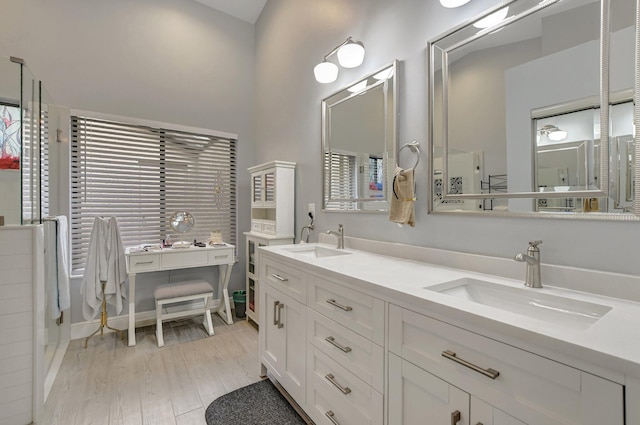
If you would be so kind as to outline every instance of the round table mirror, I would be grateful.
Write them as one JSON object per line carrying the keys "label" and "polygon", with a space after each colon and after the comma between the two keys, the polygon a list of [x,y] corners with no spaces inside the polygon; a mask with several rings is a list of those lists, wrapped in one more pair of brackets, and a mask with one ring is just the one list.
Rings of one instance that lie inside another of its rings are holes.
{"label": "round table mirror", "polygon": [[[181,234],[181,239],[184,239],[184,234],[192,230],[195,224],[195,219],[192,214],[186,211],[177,211],[171,216],[170,221],[170,225],[173,230]],[[188,248],[191,244],[190,242],[182,240],[171,245],[175,248]]]}

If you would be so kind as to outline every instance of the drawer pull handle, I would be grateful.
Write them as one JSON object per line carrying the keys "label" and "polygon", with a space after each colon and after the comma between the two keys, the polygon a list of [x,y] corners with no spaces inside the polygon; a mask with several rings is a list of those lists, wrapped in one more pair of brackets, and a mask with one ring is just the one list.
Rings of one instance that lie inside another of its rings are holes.
{"label": "drawer pull handle", "polygon": [[284,278],[279,275],[274,273],[273,275],[272,273],[272,277],[282,282],[285,282],[289,280],[286,278]]}
{"label": "drawer pull handle", "polygon": [[137,262],[136,261],[135,265],[140,265],[151,264],[155,261],[152,260],[151,261]]}
{"label": "drawer pull handle", "polygon": [[484,369],[467,361],[456,356],[456,353],[450,350],[446,350],[442,352],[442,356],[453,361],[471,369],[488,377],[492,379],[496,379],[500,373],[495,370],[490,368]]}
{"label": "drawer pull handle", "polygon": [[274,304],[274,309],[273,316],[274,318],[273,325],[276,326],[280,323],[277,322],[279,321],[278,316],[278,306],[280,303],[279,301],[275,301]]}
{"label": "drawer pull handle", "polygon": [[218,259],[227,258],[229,257],[228,253],[227,255],[216,255],[215,258]]}
{"label": "drawer pull handle", "polygon": [[280,303],[278,306],[278,323],[277,328],[280,329],[284,327],[284,325],[281,321],[282,309],[284,308],[284,304]]}
{"label": "drawer pull handle", "polygon": [[326,302],[336,307],[345,311],[352,311],[353,309],[353,308],[349,306],[345,306],[338,303],[337,303],[335,299],[327,299]]}
{"label": "drawer pull handle", "polygon": [[335,414],[331,411],[327,411],[325,414],[326,417],[335,425],[340,425],[335,418]]}
{"label": "drawer pull handle", "polygon": [[342,351],[346,353],[348,353],[352,351],[352,349],[351,348],[347,346],[343,346],[335,341],[335,338],[332,336],[328,336],[330,337],[326,337],[325,340]]}
{"label": "drawer pull handle", "polygon": [[328,381],[341,391],[345,395],[350,393],[351,389],[348,387],[344,387],[335,381],[335,378],[333,374],[327,374],[325,377]]}
{"label": "drawer pull handle", "polygon": [[451,413],[451,425],[456,425],[461,419],[461,414],[459,410],[457,410]]}

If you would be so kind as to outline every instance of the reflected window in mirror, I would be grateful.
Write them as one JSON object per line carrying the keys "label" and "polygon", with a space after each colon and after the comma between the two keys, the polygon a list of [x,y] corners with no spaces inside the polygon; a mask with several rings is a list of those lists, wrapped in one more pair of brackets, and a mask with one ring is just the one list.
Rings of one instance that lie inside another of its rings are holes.
{"label": "reflected window in mirror", "polygon": [[[429,43],[429,90],[432,169],[429,186],[432,212],[471,212],[484,214],[549,216],[565,218],[588,212],[590,218],[621,220],[640,220],[640,205],[634,206],[636,188],[634,181],[636,155],[633,132],[619,128],[622,122],[615,117],[626,112],[633,116],[636,106],[629,102],[636,90],[635,46],[638,35],[634,20],[636,3],[628,0],[565,0],[561,1],[515,0],[500,4]],[[488,26],[484,19],[490,15],[502,17]],[[628,93],[626,100],[621,98],[621,93]]]}
{"label": "reflected window in mirror", "polygon": [[323,210],[328,211],[373,212],[388,212],[390,184],[395,163],[395,149],[397,142],[396,118],[397,114],[397,60],[394,63],[359,80],[350,84],[322,101],[322,145],[324,185],[323,196]]}

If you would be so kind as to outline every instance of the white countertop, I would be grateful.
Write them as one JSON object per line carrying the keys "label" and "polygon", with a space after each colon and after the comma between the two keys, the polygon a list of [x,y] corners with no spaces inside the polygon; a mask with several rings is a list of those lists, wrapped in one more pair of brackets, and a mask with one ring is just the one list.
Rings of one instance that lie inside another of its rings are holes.
{"label": "white countertop", "polygon": [[[299,267],[319,272],[323,276],[348,282],[356,288],[388,301],[506,343],[580,367],[590,366],[587,370],[624,384],[624,375],[640,378],[640,303],[607,296],[546,285],[541,289],[525,288],[522,281],[489,274],[383,255],[347,248],[348,255],[318,258],[302,255],[289,251],[293,247],[301,247],[305,245],[284,245],[260,248],[263,254],[274,258],[283,257],[297,261]],[[497,283],[538,293],[557,295],[567,298],[608,306],[613,308],[585,330],[537,319],[437,292],[425,288],[464,277]],[[640,277],[593,271],[604,286],[617,279],[640,286]],[[554,276],[563,276],[567,279],[580,278],[592,273],[588,270],[555,266]],[[324,244],[307,244],[332,248],[336,246]],[[519,264],[524,278],[525,265]],[[568,286],[575,287],[577,283],[573,282]],[[463,256],[470,254],[452,253]]]}

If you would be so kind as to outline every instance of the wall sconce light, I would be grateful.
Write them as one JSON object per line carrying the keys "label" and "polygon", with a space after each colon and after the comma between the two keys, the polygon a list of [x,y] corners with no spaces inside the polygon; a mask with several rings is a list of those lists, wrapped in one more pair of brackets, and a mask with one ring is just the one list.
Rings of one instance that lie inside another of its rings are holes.
{"label": "wall sconce light", "polygon": [[568,134],[566,131],[560,130],[557,126],[553,125],[546,125],[539,129],[540,135],[545,136],[552,141],[560,141],[566,139]]}
{"label": "wall sconce light", "polygon": [[440,0],[440,3],[443,7],[448,8],[454,8],[459,7],[468,3],[471,0]]}
{"label": "wall sconce light", "polygon": [[345,41],[336,47],[326,55],[324,56],[323,61],[314,67],[314,74],[317,81],[321,83],[329,83],[333,82],[337,79],[338,71],[338,67],[333,63],[328,61],[327,58],[337,52],[338,61],[341,66],[345,68],[354,68],[360,66],[364,59],[365,50],[362,42],[355,41],[349,36]]}

